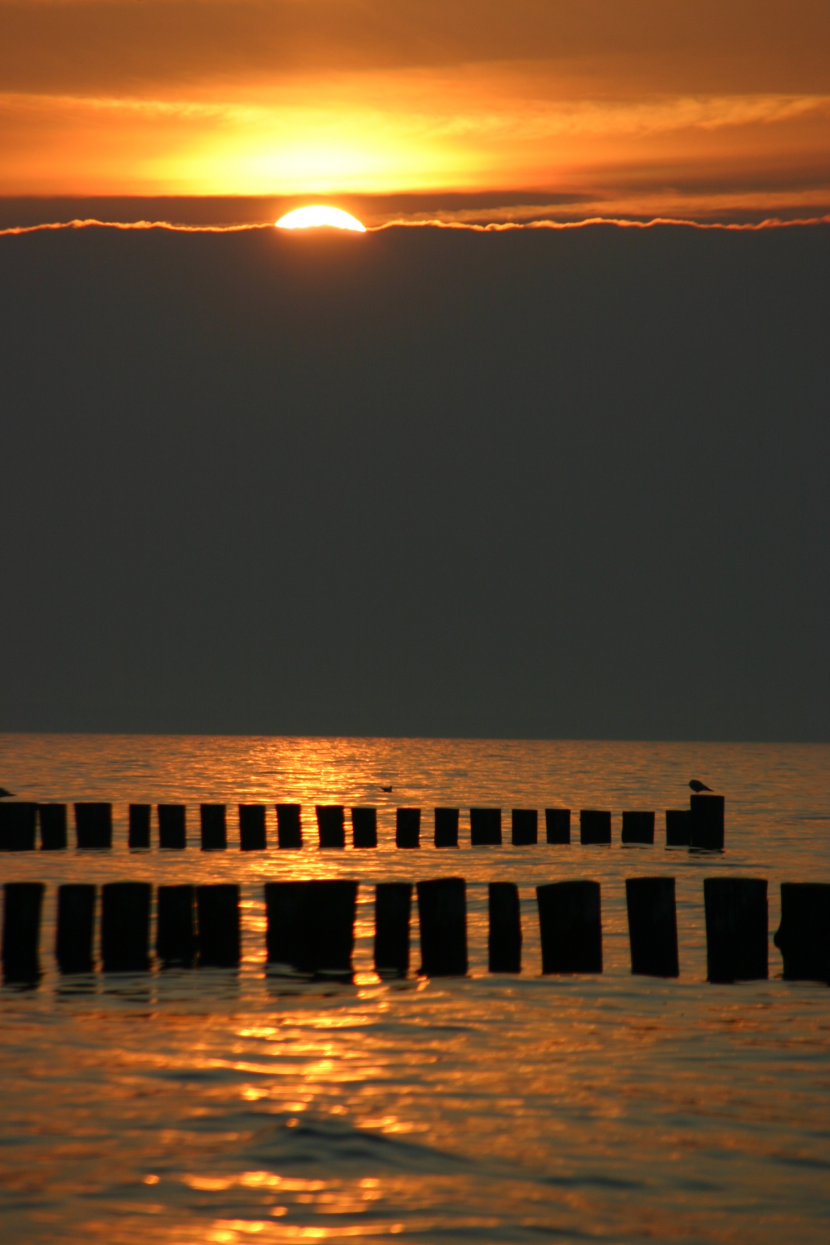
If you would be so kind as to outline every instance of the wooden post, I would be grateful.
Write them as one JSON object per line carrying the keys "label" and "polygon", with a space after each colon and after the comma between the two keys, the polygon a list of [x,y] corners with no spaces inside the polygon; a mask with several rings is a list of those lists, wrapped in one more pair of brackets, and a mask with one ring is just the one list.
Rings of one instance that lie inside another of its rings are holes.
{"label": "wooden post", "polygon": [[163,967],[181,966],[191,968],[196,960],[198,942],[195,919],[195,887],[189,884],[159,885],[157,892],[157,915],[156,956]]}
{"label": "wooden post", "polygon": [[199,966],[204,967],[234,967],[238,965],[240,957],[239,885],[223,883],[200,885],[196,888],[198,927]]}
{"label": "wooden post", "polygon": [[546,828],[546,840],[548,844],[569,844],[571,840],[570,819],[571,821],[570,809],[548,808],[545,810]]}
{"label": "wooden post", "polygon": [[622,811],[622,828],[621,841],[625,844],[643,844],[654,845],[654,834],[655,816],[653,811]]}
{"label": "wooden post", "polygon": [[396,844],[398,848],[409,849],[420,848],[420,822],[421,812],[420,808],[397,808],[396,813]]}
{"label": "wooden post", "polygon": [[766,979],[768,975],[768,909],[766,880],[729,877],[718,877],[704,879],[704,894],[706,923],[708,978],[710,982],[729,983],[740,980]]}
{"label": "wooden post", "polygon": [[376,972],[381,976],[406,977],[409,968],[411,899],[412,885],[407,882],[378,883],[375,892],[375,922],[374,963]]}
{"label": "wooden post", "polygon": [[501,845],[502,840],[501,819],[501,809],[495,808],[470,808],[471,834],[471,845],[475,846],[484,845]]}
{"label": "wooden post", "polygon": [[30,851],[35,849],[37,804],[24,802],[0,802],[0,851]]}
{"label": "wooden post", "polygon": [[105,884],[102,888],[102,911],[100,937],[101,943],[101,957],[104,971],[143,972],[149,970],[149,933],[151,884],[142,882],[115,882]]}
{"label": "wooden post", "polygon": [[147,849],[151,848],[151,834],[150,830],[151,812],[151,804],[129,804],[129,837],[128,842],[130,850]]}
{"label": "wooden post", "polygon": [[774,942],[783,955],[783,977],[788,980],[810,980],[830,983],[830,883],[781,883],[781,918],[779,927],[774,936]]}
{"label": "wooden post", "polygon": [[342,806],[316,806],[316,812],[319,836],[319,845],[321,849],[341,849],[345,848],[344,810]]}
{"label": "wooden post", "polygon": [[93,953],[96,889],[94,883],[62,884],[58,889],[58,909],[55,952],[60,972],[64,974],[89,973],[94,969]]}
{"label": "wooden post", "polygon": [[490,973],[519,973],[521,969],[521,955],[522,939],[520,905],[517,885],[510,882],[494,882],[489,884],[488,899],[489,926],[488,933],[488,963]]}
{"label": "wooden post", "polygon": [[666,835],[666,846],[689,846],[691,831],[691,810],[665,810]]}
{"label": "wooden post", "polygon": [[536,809],[513,809],[511,815],[511,840],[513,845],[536,845],[538,840],[538,813]]}
{"label": "wooden post", "polygon": [[356,807],[351,809],[353,846],[359,849],[366,848],[377,848],[377,820],[376,809],[372,807]]}
{"label": "wooden post", "polygon": [[38,805],[38,812],[40,827],[41,850],[66,850],[68,841],[67,828],[67,809],[65,803],[49,803]]}
{"label": "wooden post", "polygon": [[675,894],[675,880],[670,876],[626,878],[626,892],[632,973],[662,977],[677,977],[679,973]]}
{"label": "wooden post", "polygon": [[600,884],[593,881],[566,881],[538,886],[537,893],[542,950],[543,974],[600,973],[603,969]]}
{"label": "wooden post", "polygon": [[6,882],[4,886],[4,901],[2,950],[3,980],[9,984],[35,984],[40,978],[39,946],[40,926],[44,884],[37,882]]}
{"label": "wooden post", "polygon": [[691,795],[691,813],[690,844],[691,848],[715,850],[724,850],[724,822],[725,800],[723,796],[703,793]]}
{"label": "wooden post", "polygon": [[258,804],[240,804],[238,808],[240,833],[240,850],[247,851],[265,851],[267,846],[265,806]]}
{"label": "wooden post", "polygon": [[434,813],[434,844],[436,848],[453,847],[458,848],[459,812],[458,808],[435,808]]}
{"label": "wooden post", "polygon": [[420,974],[431,977],[467,975],[466,888],[464,879],[459,876],[429,880],[417,883],[421,955]]}
{"label": "wooden post", "polygon": [[267,962],[307,974],[351,976],[354,939],[354,922],[358,882],[338,879],[294,882],[274,882],[265,884],[265,897],[267,913]]}
{"label": "wooden post", "polygon": [[580,810],[580,840],[583,845],[611,844],[611,812],[606,810]]}
{"label": "wooden post", "polygon": [[225,804],[200,804],[201,850],[223,850],[227,849],[226,808]]}
{"label": "wooden post", "polygon": [[283,849],[302,849],[301,806],[297,804],[279,804],[276,806],[278,825],[278,848]]}
{"label": "wooden post", "polygon": [[186,810],[185,805],[159,804],[157,809],[159,832],[159,845],[160,849],[181,850],[186,847]]}
{"label": "wooden post", "polygon": [[77,844],[78,849],[109,849],[112,845],[112,804],[101,802],[84,802],[74,804]]}

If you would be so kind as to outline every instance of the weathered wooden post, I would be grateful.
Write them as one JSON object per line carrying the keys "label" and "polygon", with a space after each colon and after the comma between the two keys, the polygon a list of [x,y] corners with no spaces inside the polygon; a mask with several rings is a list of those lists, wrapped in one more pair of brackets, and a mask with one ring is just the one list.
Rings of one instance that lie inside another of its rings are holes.
{"label": "weathered wooden post", "polygon": [[788,980],[810,980],[830,983],[830,883],[781,883],[781,920],[773,941],[783,955],[783,977]]}
{"label": "weathered wooden post", "polygon": [[578,880],[547,884],[536,887],[542,949],[542,974],[601,973],[603,967],[600,886],[596,881]]}
{"label": "weathered wooden post", "polygon": [[280,849],[302,849],[301,806],[297,804],[279,804],[276,806],[278,825],[278,845]]}
{"label": "weathered wooden post", "polygon": [[654,845],[654,834],[655,816],[653,811],[622,811],[622,826],[621,841],[625,844],[643,844]]}
{"label": "weathered wooden post", "polygon": [[227,849],[226,808],[225,804],[200,804],[201,850],[223,850]]}
{"label": "weathered wooden post", "polygon": [[192,967],[197,956],[198,942],[195,919],[196,910],[195,897],[195,886],[188,884],[160,885],[157,890],[157,914],[156,955],[163,967],[181,966]]}
{"label": "weathered wooden post", "polygon": [[376,971],[380,976],[406,977],[409,966],[410,942],[411,884],[407,882],[377,883],[375,891],[375,922],[374,963]]}
{"label": "weathered wooden post", "polygon": [[434,844],[436,848],[452,847],[458,848],[459,819],[459,810],[455,808],[434,808]]}
{"label": "weathered wooden post", "polygon": [[511,840],[513,845],[536,845],[538,840],[538,813],[536,809],[512,809],[511,816]]}
{"label": "weathered wooden post", "polygon": [[112,804],[107,802],[83,802],[74,804],[77,844],[78,849],[109,849],[112,845]]}
{"label": "weathered wooden post", "polygon": [[420,822],[421,812],[420,808],[397,808],[396,813],[396,847],[406,849],[420,848]]}
{"label": "weathered wooden post", "polygon": [[495,808],[470,808],[471,836],[471,845],[475,846],[484,845],[501,845],[502,840],[501,817],[501,809]]}
{"label": "weathered wooden post", "polygon": [[519,973],[521,969],[521,955],[522,941],[520,904],[517,885],[510,882],[494,882],[489,884],[488,893],[488,964],[490,973]]}
{"label": "weathered wooden post", "polygon": [[680,810],[665,810],[666,836],[666,846],[689,846],[691,833],[691,809],[682,809]]}
{"label": "weathered wooden post", "polygon": [[611,812],[606,810],[580,810],[580,840],[583,845],[611,844]]}
{"label": "weathered wooden post", "polygon": [[9,984],[35,984],[40,976],[39,947],[40,926],[44,885],[38,882],[6,882],[4,886],[4,901],[2,950],[3,980]]}
{"label": "weathered wooden post", "polygon": [[364,848],[369,849],[377,847],[377,818],[376,809],[372,807],[354,807],[351,811],[353,846],[360,849]]}
{"label": "weathered wooden post", "polygon": [[319,836],[319,845],[321,849],[343,849],[345,845],[344,810],[342,806],[316,806],[316,812]]}
{"label": "weathered wooden post", "polygon": [[242,804],[238,805],[240,837],[240,851],[265,851],[267,846],[265,806],[258,804]]}
{"label": "weathered wooden post", "polygon": [[102,888],[102,909],[100,933],[101,957],[104,971],[131,972],[143,972],[149,970],[149,936],[151,884],[142,882],[115,882],[105,884]]}
{"label": "weathered wooden post", "polygon": [[0,851],[30,851],[35,849],[37,804],[28,802],[0,802]]}
{"label": "weathered wooden post", "polygon": [[546,840],[548,844],[569,844],[571,840],[570,820],[571,821],[570,809],[558,808],[545,808],[546,828]]}
{"label": "weathered wooden post", "polygon": [[431,977],[463,975],[467,974],[466,886],[463,878],[450,877],[417,882],[421,956],[420,974]]}
{"label": "weathered wooden post", "polygon": [[183,850],[186,846],[186,806],[177,804],[159,804],[157,809],[159,832],[159,845],[160,849]]}
{"label": "weathered wooden post", "polygon": [[768,909],[766,880],[729,877],[704,878],[704,893],[707,945],[708,980],[712,982],[729,983],[740,980],[766,979],[768,975]]}
{"label": "weathered wooden post", "polygon": [[240,956],[239,885],[223,883],[200,885],[196,888],[198,927],[199,966],[204,967],[234,967],[238,965]]}
{"label": "weathered wooden post", "polygon": [[94,968],[93,954],[96,889],[94,884],[81,883],[77,884],[62,884],[58,889],[58,906],[55,953],[60,972],[64,974],[89,973]]}
{"label": "weathered wooden post", "polygon": [[725,798],[720,795],[702,793],[691,795],[690,847],[699,849],[724,850],[724,824]]}
{"label": "weathered wooden post", "polygon": [[65,850],[68,844],[67,823],[67,808],[65,803],[47,803],[38,806],[38,816],[40,824],[40,832],[41,850]]}
{"label": "weathered wooden post", "polygon": [[129,804],[129,813],[128,845],[131,850],[149,849],[151,845],[151,804]]}
{"label": "weathered wooden post", "polygon": [[626,892],[632,973],[669,978],[679,976],[675,891],[675,879],[670,876],[626,878]]}

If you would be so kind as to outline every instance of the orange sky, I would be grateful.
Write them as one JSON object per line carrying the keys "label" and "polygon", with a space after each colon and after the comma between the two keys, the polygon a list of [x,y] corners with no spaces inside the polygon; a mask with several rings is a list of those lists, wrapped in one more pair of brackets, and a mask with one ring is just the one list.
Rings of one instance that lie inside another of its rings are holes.
{"label": "orange sky", "polygon": [[570,212],[704,216],[746,211],[811,216],[830,210],[830,2],[823,0],[508,0],[262,0],[0,0],[0,195],[186,194],[259,195],[527,189],[529,205],[567,199]]}

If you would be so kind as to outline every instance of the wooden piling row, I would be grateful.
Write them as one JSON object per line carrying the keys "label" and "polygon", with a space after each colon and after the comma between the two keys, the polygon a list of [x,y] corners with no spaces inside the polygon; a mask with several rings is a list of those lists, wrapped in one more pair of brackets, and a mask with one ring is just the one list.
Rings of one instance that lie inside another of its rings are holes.
{"label": "wooden piling row", "polygon": [[[59,803],[34,804],[14,801],[0,804],[0,851],[34,850],[39,822],[41,850],[59,850],[67,847],[67,805]],[[692,795],[690,809],[665,811],[666,846],[685,846],[693,850],[724,850],[724,797],[712,794]],[[74,807],[76,842],[80,849],[104,849],[112,847],[112,803],[75,803]],[[158,847],[165,850],[183,850],[187,845],[186,805],[161,803],[156,807]],[[341,805],[319,805],[315,807],[319,848],[338,850],[346,847],[346,810]],[[258,852],[267,849],[265,804],[239,804],[239,849]],[[502,845],[502,809],[473,806],[470,811],[470,843],[474,848]],[[225,804],[200,804],[200,845],[202,850],[226,850],[228,843]],[[610,810],[584,809],[579,812],[580,843],[584,845],[611,845],[612,819]],[[302,809],[298,804],[276,804],[279,849],[303,848]],[[654,845],[655,812],[623,810],[621,844]],[[353,848],[377,848],[377,808],[357,806],[350,809]],[[128,843],[132,851],[151,848],[152,805],[130,803]],[[421,808],[403,807],[396,810],[396,846],[402,850],[421,847]],[[539,842],[537,809],[511,809],[510,825],[512,846],[533,846]],[[435,808],[433,845],[437,848],[459,847],[459,808]],[[552,846],[571,843],[571,809],[545,808],[545,841]]]}
{"label": "wooden piling row", "polygon": [[[265,884],[267,962],[273,972],[350,977],[358,883],[354,880],[271,881]],[[158,886],[155,952],[160,966],[236,967],[240,960],[239,886],[224,884]],[[767,881],[753,878],[717,877],[704,879],[708,981],[722,984],[768,977],[768,926]],[[567,880],[536,886],[543,974],[591,974],[603,972],[600,883],[590,880]],[[678,945],[674,878],[656,875],[625,880],[632,973],[669,978],[679,976]],[[830,982],[830,884],[782,883],[782,919],[774,941],[783,953],[785,979]],[[462,877],[441,877],[416,883],[421,959],[418,973],[430,977],[466,975],[468,965],[466,883]],[[104,972],[146,972],[150,969],[151,883],[126,881],[103,884],[100,893],[99,952]],[[36,882],[5,883],[2,934],[3,980],[9,984],[35,984],[40,976],[39,943],[44,884]],[[93,970],[97,896],[94,884],[66,884],[58,887],[55,955],[61,973],[84,973]],[[374,963],[380,976],[406,976],[410,966],[411,883],[378,883],[375,893]],[[488,965],[492,973],[520,973],[522,957],[521,905],[515,883],[493,881],[488,888]]]}

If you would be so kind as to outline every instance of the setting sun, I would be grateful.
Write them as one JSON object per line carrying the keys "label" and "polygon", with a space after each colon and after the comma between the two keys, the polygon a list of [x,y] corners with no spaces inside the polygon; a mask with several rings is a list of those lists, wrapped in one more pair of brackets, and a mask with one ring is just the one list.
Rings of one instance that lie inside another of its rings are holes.
{"label": "setting sun", "polygon": [[328,227],[361,232],[365,232],[365,226],[353,216],[343,210],[323,205],[313,205],[292,210],[276,222],[276,227],[288,229],[303,229],[317,227]]}

